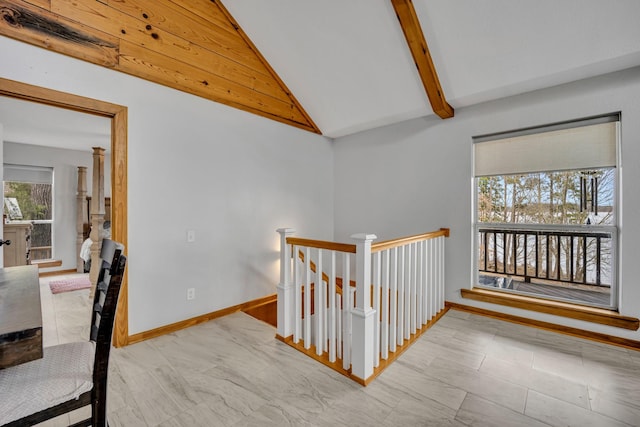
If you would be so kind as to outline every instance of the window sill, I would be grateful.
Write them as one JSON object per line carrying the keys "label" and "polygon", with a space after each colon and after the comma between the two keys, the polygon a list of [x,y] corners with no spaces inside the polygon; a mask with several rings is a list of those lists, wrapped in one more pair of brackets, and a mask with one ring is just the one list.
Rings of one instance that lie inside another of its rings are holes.
{"label": "window sill", "polygon": [[62,265],[62,260],[50,259],[44,259],[40,260],[31,260],[30,264],[35,265],[39,268],[45,268],[58,267]]}
{"label": "window sill", "polygon": [[631,330],[638,330],[640,326],[639,319],[621,315],[617,312],[609,310],[582,306],[573,304],[519,295],[510,294],[477,288],[471,289],[461,289],[461,297],[469,299],[538,312],[559,316]]}

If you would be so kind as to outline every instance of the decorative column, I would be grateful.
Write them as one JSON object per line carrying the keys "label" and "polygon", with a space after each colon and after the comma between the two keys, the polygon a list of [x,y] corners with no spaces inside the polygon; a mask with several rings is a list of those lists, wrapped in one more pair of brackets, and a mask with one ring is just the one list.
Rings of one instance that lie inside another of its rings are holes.
{"label": "decorative column", "polygon": [[76,225],[77,235],[76,242],[77,266],[76,270],[79,274],[84,272],[84,261],[80,256],[81,248],[84,241],[84,232],[83,225],[88,218],[86,198],[87,194],[86,173],[87,168],[83,166],[78,166],[77,197],[76,195],[77,213]]}
{"label": "decorative column", "polygon": [[100,147],[93,147],[93,174],[92,179],[91,212],[91,230],[90,237],[92,241],[91,250],[91,259],[90,280],[92,284],[90,298],[93,298],[101,265],[100,260],[100,253],[102,242],[105,210],[104,193],[104,155],[105,149]]}
{"label": "decorative column", "polygon": [[374,358],[374,323],[376,316],[376,312],[371,306],[370,300],[371,282],[371,242],[378,237],[372,234],[363,234],[352,234],[351,239],[356,240],[356,306],[352,311],[352,374],[364,381],[373,374]]}
{"label": "decorative column", "polygon": [[287,338],[293,334],[294,317],[294,287],[292,283],[291,260],[291,253],[290,246],[286,241],[287,237],[295,233],[295,230],[290,228],[281,228],[276,230],[280,235],[280,281],[277,287],[277,335],[282,338]]}

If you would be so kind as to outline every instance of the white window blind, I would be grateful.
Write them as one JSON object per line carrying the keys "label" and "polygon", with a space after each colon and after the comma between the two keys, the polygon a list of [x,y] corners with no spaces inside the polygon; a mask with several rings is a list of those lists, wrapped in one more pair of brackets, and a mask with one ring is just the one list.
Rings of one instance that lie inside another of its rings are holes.
{"label": "white window blind", "polygon": [[483,138],[481,142],[474,142],[474,173],[476,177],[483,176],[508,175],[541,172],[595,168],[616,167],[616,150],[619,125],[619,121],[609,121],[607,122],[527,134],[497,139],[491,139]]}
{"label": "white window blind", "polygon": [[53,180],[53,168],[35,166],[4,164],[3,167],[3,181],[19,182],[23,182],[35,184],[52,184]]}

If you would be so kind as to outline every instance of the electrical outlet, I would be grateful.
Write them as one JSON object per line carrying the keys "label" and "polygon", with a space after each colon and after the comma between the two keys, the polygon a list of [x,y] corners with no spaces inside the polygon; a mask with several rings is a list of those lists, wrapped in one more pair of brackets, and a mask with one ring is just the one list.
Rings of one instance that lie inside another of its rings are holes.
{"label": "electrical outlet", "polygon": [[190,243],[195,242],[195,231],[193,230],[188,230],[187,233],[187,242]]}
{"label": "electrical outlet", "polygon": [[195,299],[195,288],[188,288],[187,291],[187,300],[191,300]]}

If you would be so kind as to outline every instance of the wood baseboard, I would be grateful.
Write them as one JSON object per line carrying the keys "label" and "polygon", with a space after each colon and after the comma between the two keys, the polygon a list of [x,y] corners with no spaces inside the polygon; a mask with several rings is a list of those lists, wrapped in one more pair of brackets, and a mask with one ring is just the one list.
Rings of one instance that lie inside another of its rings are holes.
{"label": "wood baseboard", "polygon": [[278,297],[274,294],[265,297],[250,301],[206,314],[174,323],[150,330],[128,336],[127,345],[132,344],[154,338],[174,332],[202,323],[221,317],[240,311],[252,310],[254,308],[269,303]]}
{"label": "wood baseboard", "polygon": [[455,309],[501,320],[550,331],[603,343],[640,351],[640,341],[637,341],[609,335],[555,324],[526,318],[485,309],[447,301],[444,305],[451,309]]}
{"label": "wood baseboard", "polygon": [[461,289],[461,296],[464,298],[538,312],[590,322],[620,328],[631,330],[638,330],[640,323],[639,319],[622,315],[614,311],[543,299],[484,289],[474,288],[472,289]]}

